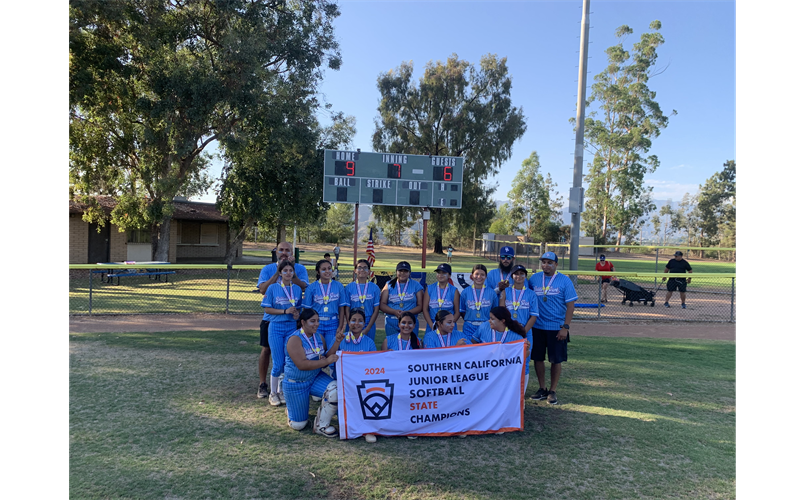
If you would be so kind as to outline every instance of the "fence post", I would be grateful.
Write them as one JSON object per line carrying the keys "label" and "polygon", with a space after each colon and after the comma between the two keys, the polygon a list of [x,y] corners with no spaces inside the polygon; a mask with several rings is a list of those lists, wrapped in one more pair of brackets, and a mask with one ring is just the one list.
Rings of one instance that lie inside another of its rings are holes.
{"label": "fence post", "polygon": [[602,305],[601,301],[602,297],[602,281],[601,277],[598,277],[598,299],[597,316],[599,320],[600,318],[600,314]]}
{"label": "fence post", "polygon": [[232,266],[231,264],[227,264],[227,275],[226,298],[226,309],[225,314],[229,314],[229,308],[230,286],[230,279]]}
{"label": "fence post", "polygon": [[735,277],[731,278],[731,299],[730,318],[730,322],[734,322],[734,313],[735,291]]}
{"label": "fence post", "polygon": [[90,268],[89,289],[89,315],[92,315],[92,281],[93,273],[91,269]]}
{"label": "fence post", "polygon": [[[659,248],[656,248],[655,251],[655,273],[658,273],[658,264]],[[657,284],[657,278],[655,275],[654,282],[655,287]]]}

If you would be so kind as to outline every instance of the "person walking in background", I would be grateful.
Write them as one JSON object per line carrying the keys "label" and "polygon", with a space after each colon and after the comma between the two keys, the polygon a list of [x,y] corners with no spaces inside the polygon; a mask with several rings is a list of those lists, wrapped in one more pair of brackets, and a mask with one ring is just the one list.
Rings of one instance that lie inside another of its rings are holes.
{"label": "person walking in background", "polygon": [[[672,296],[673,292],[678,289],[681,301],[681,308],[686,309],[686,286],[690,283],[691,278],[671,278],[667,284],[667,292],[664,307],[670,307],[669,302]],[[664,270],[664,273],[679,274],[692,273],[692,269],[689,263],[683,259],[683,251],[675,251],[674,258],[669,261]],[[661,281],[667,281],[664,276]]]}
{"label": "person walking in background", "polygon": [[[396,268],[396,277],[392,279],[386,284],[381,292],[380,309],[385,315],[385,331],[387,337],[394,336],[400,332],[399,321],[405,311],[410,311],[415,317],[422,311],[424,291],[420,283],[410,279],[411,267],[407,261],[401,261]],[[418,320],[415,321],[414,335],[418,335]]]}
{"label": "person walking in background", "polygon": [[454,250],[452,246],[453,245],[448,245],[447,250],[447,263],[450,264],[452,263],[452,255]]}
{"label": "person walking in background", "polygon": [[494,290],[486,285],[487,277],[487,268],[482,264],[478,264],[473,267],[471,277],[473,282],[472,286],[466,288],[461,292],[459,310],[461,316],[464,320],[463,327],[463,331],[466,337],[474,343],[479,342],[476,332],[480,326],[489,321],[489,313],[492,307],[498,305],[499,299]]}
{"label": "person walking in background", "polygon": [[[604,254],[600,254],[599,258],[599,262],[596,263],[595,268],[596,271],[605,272],[614,272],[614,266],[611,261],[606,261],[606,257]],[[602,287],[602,298],[601,302],[606,304],[607,300],[607,292],[609,284],[614,278],[614,276],[600,276]]]}
{"label": "person walking in background", "polygon": [[513,283],[512,274],[512,270],[515,264],[515,254],[514,249],[510,246],[505,246],[500,249],[499,256],[499,266],[489,272],[486,281],[486,285],[493,290],[499,296],[502,290],[504,290]]}
{"label": "person walking in background", "polygon": [[[555,252],[545,252],[540,259],[542,271],[531,276],[529,283],[539,302],[539,314],[534,324],[532,358],[534,360],[539,386],[538,392],[531,396],[532,400],[547,399],[549,404],[558,404],[556,390],[562,370],[562,363],[567,361],[567,345],[569,341],[569,331],[574,309],[575,302],[578,298],[572,281],[566,276],[556,271],[558,260]],[[551,365],[551,382],[549,391],[545,383],[545,352]]]}

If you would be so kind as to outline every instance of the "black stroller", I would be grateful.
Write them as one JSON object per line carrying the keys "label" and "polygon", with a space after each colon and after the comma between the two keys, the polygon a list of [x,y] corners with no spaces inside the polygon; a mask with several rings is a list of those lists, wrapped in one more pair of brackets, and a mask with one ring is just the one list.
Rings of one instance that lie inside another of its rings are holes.
{"label": "black stroller", "polygon": [[621,280],[613,282],[613,287],[620,291],[624,296],[621,304],[625,304],[629,300],[629,307],[633,306],[634,302],[642,302],[646,305],[650,304],[651,308],[655,306],[655,294],[659,287],[652,291],[644,288],[634,283],[627,280],[621,279]]}

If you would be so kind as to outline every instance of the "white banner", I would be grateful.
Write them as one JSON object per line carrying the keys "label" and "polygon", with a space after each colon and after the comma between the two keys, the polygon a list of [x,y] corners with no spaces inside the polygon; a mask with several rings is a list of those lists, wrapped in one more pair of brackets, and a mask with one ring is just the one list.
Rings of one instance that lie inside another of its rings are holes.
{"label": "white banner", "polygon": [[445,436],[457,434],[482,434],[523,430],[525,365],[528,361],[524,340],[504,344],[492,343],[431,349],[360,353],[340,352],[336,368],[338,379],[338,418],[341,439],[353,439],[368,433],[387,436]]}

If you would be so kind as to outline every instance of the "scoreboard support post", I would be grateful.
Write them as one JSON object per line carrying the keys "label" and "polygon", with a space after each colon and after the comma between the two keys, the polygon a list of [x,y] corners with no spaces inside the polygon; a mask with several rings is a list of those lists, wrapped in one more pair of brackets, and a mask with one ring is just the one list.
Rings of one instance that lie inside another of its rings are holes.
{"label": "scoreboard support post", "polygon": [[427,228],[428,222],[430,218],[430,213],[427,208],[423,208],[423,226],[422,249],[422,260],[421,265],[422,269],[426,269],[427,242]]}
{"label": "scoreboard support post", "polygon": [[358,223],[359,209],[359,205],[357,202],[355,205],[354,228],[353,256],[353,273],[357,263],[357,259],[358,237]]}

